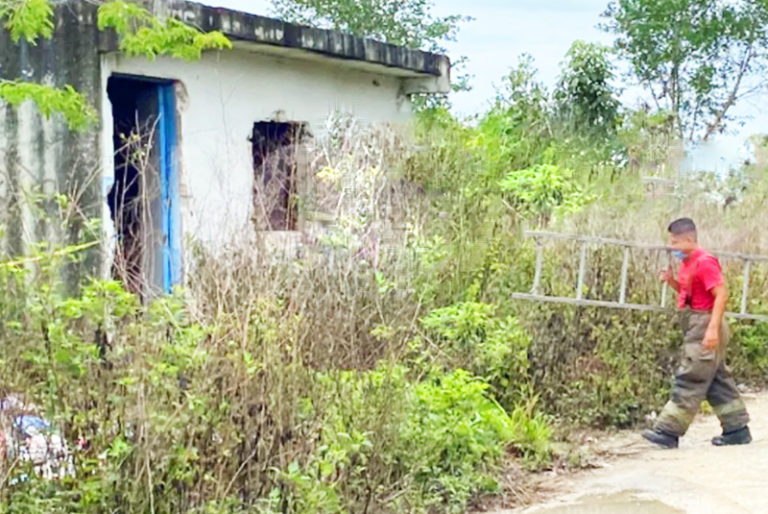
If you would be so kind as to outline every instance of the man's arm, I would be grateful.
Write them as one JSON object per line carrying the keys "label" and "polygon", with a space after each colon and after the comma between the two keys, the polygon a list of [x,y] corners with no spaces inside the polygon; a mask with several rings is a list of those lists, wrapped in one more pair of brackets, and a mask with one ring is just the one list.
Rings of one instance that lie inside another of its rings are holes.
{"label": "man's arm", "polygon": [[720,342],[720,331],[723,318],[726,308],[728,297],[728,293],[725,285],[720,285],[711,290],[715,299],[711,317],[704,339],[703,344],[704,348],[708,350],[712,350],[716,349]]}

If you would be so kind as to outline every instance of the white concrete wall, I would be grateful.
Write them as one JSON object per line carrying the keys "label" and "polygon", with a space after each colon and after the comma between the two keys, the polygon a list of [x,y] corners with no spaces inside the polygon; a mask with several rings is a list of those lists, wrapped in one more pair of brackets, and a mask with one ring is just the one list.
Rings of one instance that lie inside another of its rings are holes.
{"label": "white concrete wall", "polygon": [[112,168],[112,125],[111,106],[106,92],[107,78],[115,73],[179,80],[177,101],[180,112],[180,147],[183,231],[208,244],[229,242],[234,235],[249,232],[252,203],[253,169],[249,138],[254,122],[279,118],[283,121],[308,122],[315,135],[322,132],[325,119],[335,111],[347,112],[367,122],[398,122],[408,120],[411,114],[409,101],[399,93],[402,82],[396,77],[349,69],[340,61],[308,61],[270,56],[243,50],[207,54],[199,61],[191,63],[162,58],[152,62],[142,58],[127,58],[113,54],[102,56],[102,133],[105,185],[109,184]]}

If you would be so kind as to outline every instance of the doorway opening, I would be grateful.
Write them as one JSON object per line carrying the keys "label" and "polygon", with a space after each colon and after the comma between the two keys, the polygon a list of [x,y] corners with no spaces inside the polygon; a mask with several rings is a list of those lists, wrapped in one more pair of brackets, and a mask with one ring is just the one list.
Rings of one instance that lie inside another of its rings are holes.
{"label": "doorway opening", "polygon": [[174,82],[141,77],[115,75],[109,78],[107,92],[112,105],[114,156],[114,182],[108,196],[110,213],[117,235],[117,242],[112,270],[113,277],[123,282],[127,289],[143,298],[157,292],[169,292],[181,279],[181,253],[177,150],[178,145]]}

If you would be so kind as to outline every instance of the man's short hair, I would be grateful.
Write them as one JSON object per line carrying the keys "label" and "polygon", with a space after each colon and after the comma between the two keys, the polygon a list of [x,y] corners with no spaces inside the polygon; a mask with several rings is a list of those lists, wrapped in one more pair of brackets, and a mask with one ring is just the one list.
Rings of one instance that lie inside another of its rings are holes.
{"label": "man's short hair", "polygon": [[689,218],[681,218],[674,221],[669,225],[668,230],[669,233],[677,236],[687,234],[693,234],[695,235],[697,231],[696,226],[693,220]]}

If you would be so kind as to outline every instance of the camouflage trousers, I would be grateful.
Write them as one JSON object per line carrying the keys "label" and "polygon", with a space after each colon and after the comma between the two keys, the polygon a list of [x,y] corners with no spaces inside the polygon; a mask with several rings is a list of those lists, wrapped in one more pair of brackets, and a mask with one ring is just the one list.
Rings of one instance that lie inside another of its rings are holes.
{"label": "camouflage trousers", "polygon": [[724,433],[740,429],[748,425],[749,419],[744,402],[741,398],[731,373],[725,362],[726,351],[730,336],[729,328],[725,320],[721,323],[720,344],[716,350],[704,350],[702,344],[711,316],[711,312],[686,309],[681,314],[681,323],[683,331],[683,343],[681,363],[676,373],[671,397],[658,419],[655,428],[680,436],[686,432],[704,399],[711,405],[721,424]]}

